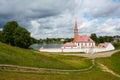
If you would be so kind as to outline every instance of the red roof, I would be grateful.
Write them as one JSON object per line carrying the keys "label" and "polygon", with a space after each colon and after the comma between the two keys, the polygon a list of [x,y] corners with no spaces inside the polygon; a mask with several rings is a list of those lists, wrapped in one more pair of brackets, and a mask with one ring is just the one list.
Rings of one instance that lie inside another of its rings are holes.
{"label": "red roof", "polygon": [[72,47],[76,46],[75,43],[71,42],[68,42],[63,45],[63,46],[68,47]]}
{"label": "red roof", "polygon": [[74,42],[94,42],[89,36],[85,35],[78,35],[74,40]]}
{"label": "red roof", "polygon": [[111,43],[106,43],[108,42],[104,43],[101,43],[97,46],[100,48],[105,48]]}

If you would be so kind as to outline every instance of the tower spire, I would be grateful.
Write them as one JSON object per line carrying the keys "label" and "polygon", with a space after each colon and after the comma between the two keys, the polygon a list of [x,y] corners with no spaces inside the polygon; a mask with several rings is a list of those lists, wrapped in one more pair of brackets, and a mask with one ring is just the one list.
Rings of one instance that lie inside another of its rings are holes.
{"label": "tower spire", "polygon": [[78,25],[77,20],[75,20],[74,31],[74,40],[77,38],[78,34]]}

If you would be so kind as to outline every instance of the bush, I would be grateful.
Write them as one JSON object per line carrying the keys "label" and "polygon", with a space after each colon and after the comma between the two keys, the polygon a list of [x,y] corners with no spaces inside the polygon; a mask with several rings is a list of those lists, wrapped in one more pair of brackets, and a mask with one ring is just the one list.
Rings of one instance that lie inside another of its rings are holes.
{"label": "bush", "polygon": [[120,49],[120,42],[116,42],[118,43],[113,43],[113,44],[115,48],[116,49]]}

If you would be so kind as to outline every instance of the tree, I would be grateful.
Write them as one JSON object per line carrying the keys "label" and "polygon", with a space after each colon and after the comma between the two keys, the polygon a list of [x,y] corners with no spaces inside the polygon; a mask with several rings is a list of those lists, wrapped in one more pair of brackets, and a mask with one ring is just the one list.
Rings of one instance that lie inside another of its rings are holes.
{"label": "tree", "polygon": [[0,43],[2,40],[2,31],[0,31]]}
{"label": "tree", "polygon": [[8,22],[4,25],[2,33],[2,42],[15,46],[17,46],[23,48],[28,48],[32,43],[37,42],[35,39],[30,36],[30,32],[29,32],[24,28],[20,27],[16,21],[12,21]]}
{"label": "tree", "polygon": [[12,21],[8,22],[4,25],[2,34],[3,42],[11,45],[14,45],[14,41],[13,36],[14,33],[16,28],[18,27],[18,23],[15,21]]}
{"label": "tree", "polygon": [[97,43],[98,43],[98,39],[96,35],[96,33],[92,33],[90,37]]}
{"label": "tree", "polygon": [[99,39],[99,43],[104,43],[105,41],[105,37],[103,36],[101,36],[97,39]]}
{"label": "tree", "polygon": [[30,32],[28,32],[25,28],[19,27],[17,27],[13,35],[14,41],[15,46],[18,46],[22,48],[27,48],[31,45],[32,41],[30,40],[32,40],[30,36]]}
{"label": "tree", "polygon": [[98,38],[99,42],[99,43],[110,42],[114,41],[113,40],[113,37],[111,36],[101,36]]}

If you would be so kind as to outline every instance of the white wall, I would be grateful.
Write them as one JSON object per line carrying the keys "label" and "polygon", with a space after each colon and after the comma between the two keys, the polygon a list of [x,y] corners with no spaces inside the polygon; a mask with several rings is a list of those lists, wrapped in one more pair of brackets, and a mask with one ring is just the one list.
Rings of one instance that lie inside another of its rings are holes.
{"label": "white wall", "polygon": [[79,48],[75,47],[71,48],[72,47],[60,48],[43,48],[39,49],[39,51],[44,52],[80,52],[91,53],[102,52],[106,51],[113,50],[115,49],[113,45],[111,44],[110,44],[105,48],[96,48],[98,47],[94,48]]}

